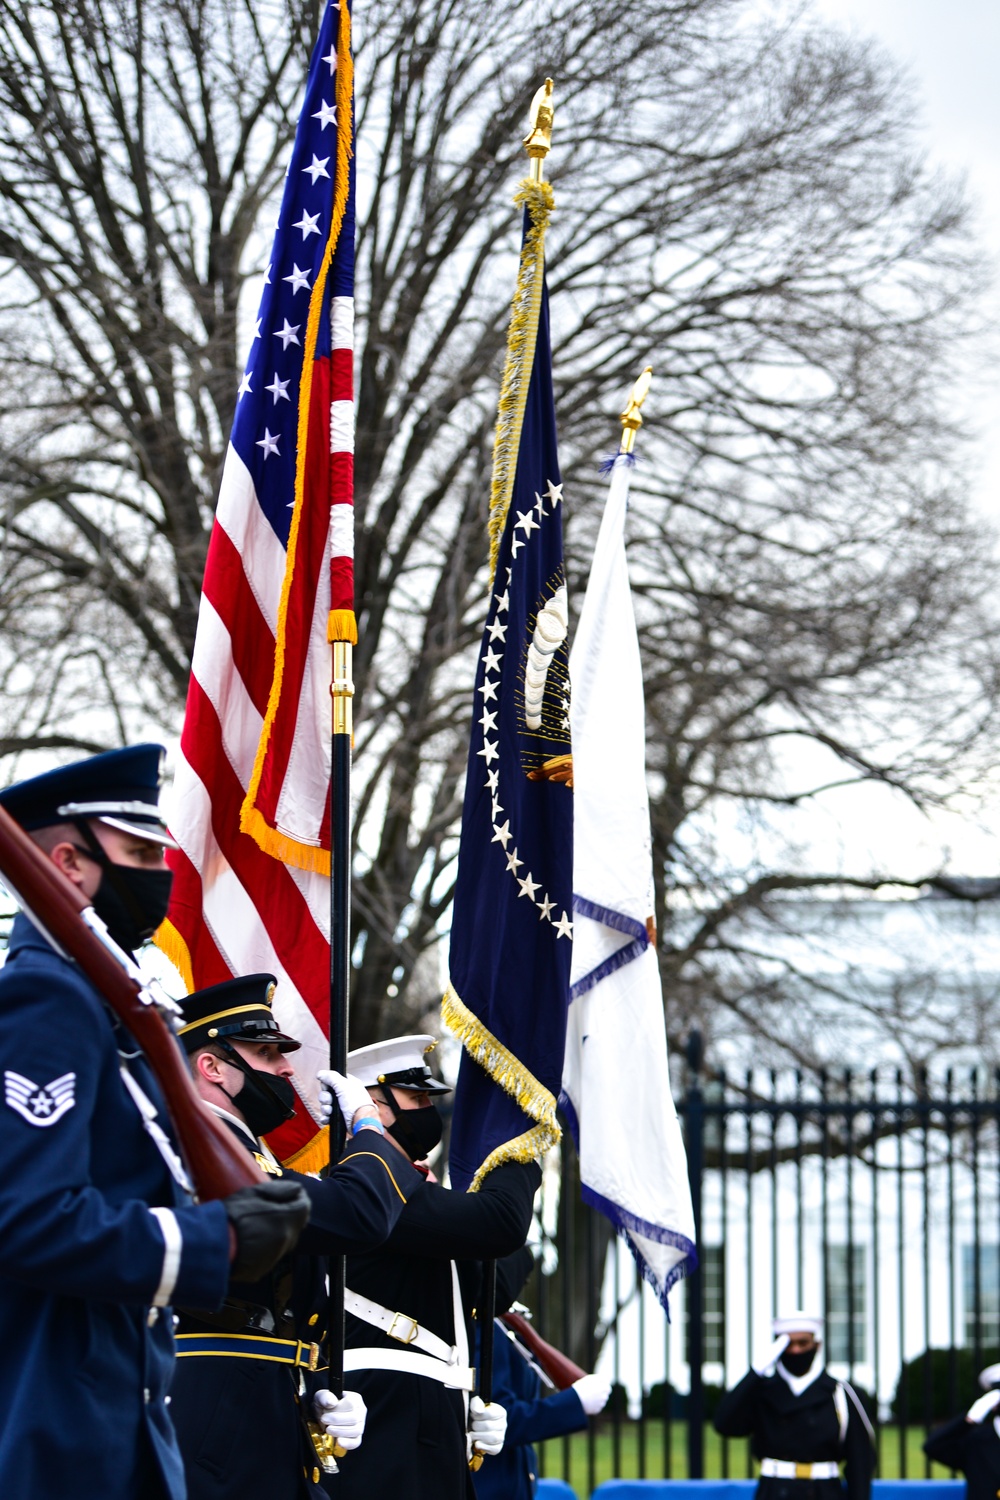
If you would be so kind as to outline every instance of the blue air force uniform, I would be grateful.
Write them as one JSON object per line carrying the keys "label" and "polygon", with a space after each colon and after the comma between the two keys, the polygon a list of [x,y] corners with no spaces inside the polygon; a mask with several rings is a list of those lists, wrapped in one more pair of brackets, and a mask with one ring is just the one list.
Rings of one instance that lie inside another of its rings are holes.
{"label": "blue air force uniform", "polygon": [[[7,962],[0,973],[0,1162],[0,1495],[6,1500],[177,1500],[185,1496],[182,1465],[167,1408],[175,1345],[169,1304],[174,1298],[205,1307],[218,1306],[225,1294],[229,1268],[229,1227],[221,1203],[193,1206],[146,1127],[138,1099],[145,1097],[168,1131],[165,1106],[146,1060],[76,965],[58,955],[22,914],[15,918]],[[160,747],[139,747],[84,763],[84,807],[104,788],[106,806],[126,774],[139,785],[130,789],[129,805],[147,801],[143,832],[154,823]],[[0,794],[0,800],[30,829],[59,821],[57,806],[78,801],[80,767],[69,767]]]}
{"label": "blue air force uniform", "polygon": [[507,1411],[507,1429],[503,1448],[498,1455],[486,1459],[474,1478],[476,1500],[529,1500],[536,1493],[538,1466],[533,1444],[551,1438],[586,1429],[589,1422],[579,1396],[572,1387],[543,1397],[541,1378],[507,1325],[498,1318],[495,1324],[492,1397]]}

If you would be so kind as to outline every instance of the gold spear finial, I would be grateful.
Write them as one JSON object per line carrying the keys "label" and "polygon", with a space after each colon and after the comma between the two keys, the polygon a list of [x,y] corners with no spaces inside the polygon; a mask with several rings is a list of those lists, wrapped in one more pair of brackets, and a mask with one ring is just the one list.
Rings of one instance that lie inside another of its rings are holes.
{"label": "gold spear finial", "polygon": [[551,147],[551,138],[554,116],[553,97],[553,79],[547,78],[544,83],[536,92],[532,101],[529,117],[530,129],[523,143],[531,160],[530,169],[530,179],[536,181],[542,181],[542,164]]}
{"label": "gold spear finial", "polygon": [[625,455],[632,452],[636,434],[642,423],[640,409],[649,391],[652,378],[652,365],[647,365],[632,388],[627,405],[620,418],[623,429],[619,452]]}

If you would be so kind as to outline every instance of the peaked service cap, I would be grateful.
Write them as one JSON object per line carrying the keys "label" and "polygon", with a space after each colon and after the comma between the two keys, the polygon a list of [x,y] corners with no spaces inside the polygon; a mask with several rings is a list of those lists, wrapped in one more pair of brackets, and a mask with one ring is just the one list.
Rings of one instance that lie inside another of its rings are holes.
{"label": "peaked service cap", "polygon": [[302,1043],[281,1031],[272,1014],[271,1005],[277,982],[272,974],[261,973],[232,979],[194,992],[180,1001],[185,1023],[179,1033],[186,1051],[191,1053],[214,1042],[269,1042],[277,1045],[283,1053],[298,1050]]}
{"label": "peaked service cap", "polygon": [[980,1373],[978,1379],[980,1386],[985,1390],[990,1390],[1000,1385],[1000,1363],[995,1363],[983,1369]]}
{"label": "peaked service cap", "polygon": [[99,754],[27,779],[0,791],[0,805],[28,832],[34,831],[76,818],[94,818],[112,827],[174,848],[158,806],[165,749],[158,744],[141,744]]}
{"label": "peaked service cap", "polygon": [[432,1093],[451,1092],[450,1087],[435,1079],[424,1058],[437,1044],[436,1039],[429,1035],[411,1035],[386,1040],[353,1051],[348,1055],[347,1066],[349,1074],[367,1086],[386,1083],[394,1087]]}

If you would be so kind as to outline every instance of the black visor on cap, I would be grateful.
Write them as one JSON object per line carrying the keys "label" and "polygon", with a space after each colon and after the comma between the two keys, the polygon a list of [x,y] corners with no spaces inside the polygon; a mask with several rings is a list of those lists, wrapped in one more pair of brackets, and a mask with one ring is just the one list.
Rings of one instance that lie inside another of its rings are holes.
{"label": "black visor on cap", "polygon": [[450,1087],[437,1080],[426,1065],[383,1074],[379,1081],[400,1089],[438,1094],[452,1091]]}

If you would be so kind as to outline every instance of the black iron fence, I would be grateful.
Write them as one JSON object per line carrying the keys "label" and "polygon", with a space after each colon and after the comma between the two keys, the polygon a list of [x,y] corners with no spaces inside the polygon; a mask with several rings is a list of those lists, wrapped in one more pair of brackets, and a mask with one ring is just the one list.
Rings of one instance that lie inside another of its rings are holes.
{"label": "black iron fence", "polygon": [[561,1163],[549,1166],[542,1196],[542,1261],[529,1293],[540,1333],[589,1369],[598,1364],[616,1383],[607,1415],[584,1436],[546,1445],[543,1472],[574,1479],[583,1491],[610,1474],[658,1477],[750,1475],[753,1467],[746,1442],[719,1439],[710,1427],[715,1402],[771,1341],[770,1317],[800,1306],[824,1315],[826,1360],[835,1376],[850,1379],[873,1417],[882,1476],[924,1477],[931,1472],[920,1446],[927,1428],[971,1404],[980,1367],[1000,1357],[1000,1075],[976,1069],[904,1077],[901,1072],[806,1074],[751,1071],[737,1078],[702,1070],[694,1049],[681,1102],[698,1233],[700,1270],[671,1294],[670,1322],[603,1218],[581,1205],[573,1147],[564,1141]]}

